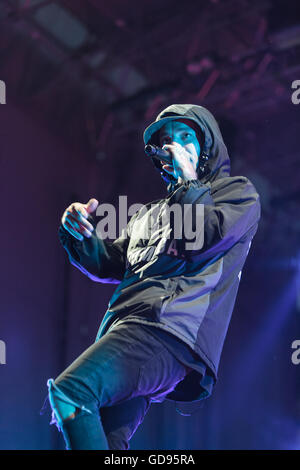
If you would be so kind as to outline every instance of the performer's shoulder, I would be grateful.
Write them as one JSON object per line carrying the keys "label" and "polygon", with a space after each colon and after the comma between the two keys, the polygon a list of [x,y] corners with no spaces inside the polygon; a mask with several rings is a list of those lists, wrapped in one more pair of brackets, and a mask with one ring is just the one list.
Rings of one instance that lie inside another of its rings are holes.
{"label": "performer's shoulder", "polygon": [[235,186],[235,187],[240,186],[241,188],[246,187],[246,186],[251,187],[255,190],[255,188],[253,184],[249,178],[245,176],[239,175],[237,176],[227,176],[216,180],[211,183],[211,188],[216,191],[216,190],[223,189],[223,188]]}

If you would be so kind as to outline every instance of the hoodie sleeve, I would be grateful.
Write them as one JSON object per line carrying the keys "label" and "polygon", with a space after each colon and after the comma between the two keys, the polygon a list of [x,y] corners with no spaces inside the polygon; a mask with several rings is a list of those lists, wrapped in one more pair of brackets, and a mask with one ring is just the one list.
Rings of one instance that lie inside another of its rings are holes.
{"label": "hoodie sleeve", "polygon": [[75,239],[61,224],[58,231],[60,242],[66,251],[70,262],[84,274],[94,281],[98,282],[118,284],[122,280],[126,270],[126,257],[128,242],[128,237],[124,238],[120,237],[112,242],[105,241],[99,238],[94,230],[90,238],[85,237],[82,241]]}
{"label": "hoodie sleeve", "polygon": [[[204,184],[197,180],[188,181],[179,186],[173,196],[175,201],[181,205],[190,204],[192,215],[188,220],[192,222],[193,232],[203,230],[202,244],[197,251],[197,255],[202,254],[201,258],[211,258],[218,255],[228,250],[244,236],[247,232],[251,231],[252,236],[255,234],[260,216],[260,198],[253,185],[246,177],[239,176],[224,178],[216,182],[213,189],[210,183]],[[197,212],[196,205],[203,205],[202,211]],[[185,217],[183,223],[187,223]]]}

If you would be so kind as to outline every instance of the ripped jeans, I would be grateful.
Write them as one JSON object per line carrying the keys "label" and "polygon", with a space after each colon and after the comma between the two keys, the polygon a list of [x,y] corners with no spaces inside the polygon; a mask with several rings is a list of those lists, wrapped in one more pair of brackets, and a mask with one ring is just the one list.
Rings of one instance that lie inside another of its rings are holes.
{"label": "ripped jeans", "polygon": [[[146,328],[136,323],[127,323],[116,326],[85,351],[63,372],[54,380],[48,379],[49,399],[52,409],[52,420],[50,424],[55,423],[63,435],[67,450],[93,450],[114,449],[125,450],[129,449],[129,441],[144,418],[152,402],[162,402],[166,397],[188,373],[188,368],[177,360],[165,347],[161,342],[151,335]],[[67,415],[74,416],[66,420]]]}

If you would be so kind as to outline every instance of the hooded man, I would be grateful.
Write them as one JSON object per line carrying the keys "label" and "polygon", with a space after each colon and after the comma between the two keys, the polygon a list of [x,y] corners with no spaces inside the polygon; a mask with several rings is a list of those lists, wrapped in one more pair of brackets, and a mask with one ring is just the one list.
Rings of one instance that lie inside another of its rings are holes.
{"label": "hooded man", "polygon": [[[68,254],[70,262],[94,281],[118,283],[100,326],[95,342],[55,380],[48,380],[49,398],[53,412],[53,420],[62,431],[68,449],[128,449],[130,439],[143,419],[152,402],[161,402],[165,399],[194,402],[210,396],[216,382],[220,357],[235,301],[243,267],[260,219],[259,196],[249,180],[242,176],[231,177],[229,156],[216,120],[208,110],[201,106],[183,104],[168,106],[144,132],[144,143],[160,147],[169,152],[169,163],[153,157],[153,161],[167,185],[167,194],[165,198],[145,205],[132,216],[126,228],[126,236],[109,243],[97,237],[91,213],[95,211],[99,201],[92,199],[86,204],[74,203],[64,211],[59,232],[61,242]],[[145,227],[152,228],[145,236]],[[174,217],[168,217],[172,209]]]}

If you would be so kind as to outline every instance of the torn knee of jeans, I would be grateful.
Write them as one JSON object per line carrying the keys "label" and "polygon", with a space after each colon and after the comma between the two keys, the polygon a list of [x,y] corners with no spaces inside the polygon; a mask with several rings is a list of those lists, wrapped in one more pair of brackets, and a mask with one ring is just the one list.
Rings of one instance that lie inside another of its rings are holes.
{"label": "torn knee of jeans", "polygon": [[55,384],[53,379],[49,379],[47,382],[49,400],[52,411],[52,418],[49,425],[55,424],[60,431],[62,426],[63,422],[70,419],[74,419],[79,413],[84,412],[92,414],[92,411],[85,407],[85,406],[75,402],[71,399]]}

